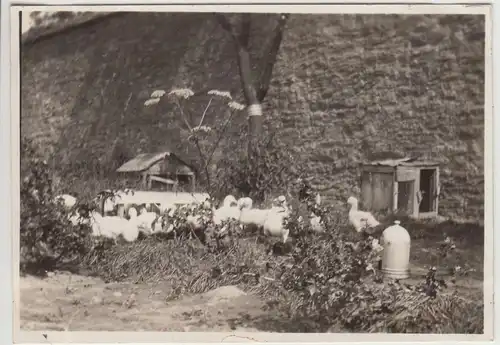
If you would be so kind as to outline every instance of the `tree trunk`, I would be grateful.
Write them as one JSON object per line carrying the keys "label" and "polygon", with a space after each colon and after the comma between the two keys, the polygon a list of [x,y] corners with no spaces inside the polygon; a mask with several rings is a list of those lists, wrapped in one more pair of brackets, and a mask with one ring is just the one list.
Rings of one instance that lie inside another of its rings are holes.
{"label": "tree trunk", "polygon": [[249,127],[250,141],[257,137],[262,130],[263,119],[262,118],[262,110],[260,102],[257,96],[257,92],[252,79],[250,55],[246,47],[238,44],[238,61],[240,77],[243,92],[247,105],[248,121]]}
{"label": "tree trunk", "polygon": [[289,16],[288,14],[281,14],[276,27],[275,26],[274,35],[270,45],[268,54],[264,55],[262,63],[262,71],[259,82],[259,88],[257,96],[259,102],[262,102],[267,94],[271,82],[273,69],[276,62],[283,37],[284,29]]}
{"label": "tree trunk", "polygon": [[277,58],[283,35],[283,31],[288,18],[288,14],[281,14],[277,25],[274,31],[274,36],[271,42],[268,53],[263,55],[263,67],[262,72],[256,86],[252,74],[252,65],[250,59],[249,48],[249,44],[251,21],[251,14],[248,13],[242,14],[240,34],[237,35],[233,26],[224,14],[218,13],[214,13],[217,19],[222,28],[228,32],[232,37],[238,53],[238,62],[240,78],[243,92],[247,105],[249,136],[249,155],[252,150],[252,148],[262,132],[263,124],[263,113],[261,103],[267,94],[271,80],[273,68]]}

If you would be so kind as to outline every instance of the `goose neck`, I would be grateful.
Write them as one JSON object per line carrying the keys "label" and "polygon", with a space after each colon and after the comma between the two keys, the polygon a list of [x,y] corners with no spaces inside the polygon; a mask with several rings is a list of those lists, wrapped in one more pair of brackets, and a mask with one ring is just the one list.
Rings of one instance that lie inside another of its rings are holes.
{"label": "goose neck", "polygon": [[358,202],[356,201],[354,202],[352,202],[351,205],[351,211],[358,211]]}

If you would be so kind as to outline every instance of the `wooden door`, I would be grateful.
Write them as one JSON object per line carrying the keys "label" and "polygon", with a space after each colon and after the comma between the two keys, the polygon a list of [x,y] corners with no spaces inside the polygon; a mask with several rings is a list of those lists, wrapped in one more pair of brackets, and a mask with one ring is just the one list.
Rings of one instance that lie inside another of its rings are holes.
{"label": "wooden door", "polygon": [[373,193],[372,200],[372,210],[377,211],[392,211],[393,195],[393,186],[394,177],[393,173],[384,173],[378,172],[372,175],[372,189]]}
{"label": "wooden door", "polygon": [[416,205],[416,188],[418,188],[417,184],[419,177],[419,169],[414,167],[401,166],[397,168],[396,178],[398,185],[398,190],[397,201],[398,199],[397,211],[403,212],[409,215],[413,215],[417,212],[418,205]]}
{"label": "wooden door", "polygon": [[360,208],[370,210],[372,207],[372,173],[368,172],[364,172],[362,173],[361,182],[361,199]]}
{"label": "wooden door", "polygon": [[415,190],[414,192],[415,185],[414,181],[402,181],[398,183],[397,212],[402,212],[409,215],[413,214],[413,209],[414,205],[413,205]]}

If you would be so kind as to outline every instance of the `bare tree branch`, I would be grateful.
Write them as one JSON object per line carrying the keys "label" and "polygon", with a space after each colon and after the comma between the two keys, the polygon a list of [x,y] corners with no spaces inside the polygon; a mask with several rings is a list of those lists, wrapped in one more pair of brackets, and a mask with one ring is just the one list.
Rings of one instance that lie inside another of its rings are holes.
{"label": "bare tree branch", "polygon": [[249,44],[250,33],[251,25],[251,14],[249,13],[245,13],[243,14],[242,15],[241,26],[241,30],[239,38],[239,42],[241,46],[248,50]]}
{"label": "bare tree branch", "polygon": [[206,165],[205,165],[204,169],[207,169],[208,165],[209,165],[216,150],[222,138],[226,131],[227,127],[231,120],[235,112],[236,111],[231,111],[229,116],[225,122],[221,131],[206,161]]}
{"label": "bare tree branch", "polygon": [[211,103],[213,99],[213,97],[211,97],[202,115],[202,117],[199,124],[199,127],[201,127],[205,118],[206,114]]}
{"label": "bare tree branch", "polygon": [[192,128],[189,123],[185,114],[178,100],[176,99],[175,98],[175,102],[180,112],[181,116],[181,117],[186,125],[189,131],[192,132]]}
{"label": "bare tree branch", "polygon": [[239,40],[237,35],[232,25],[224,14],[220,13],[214,13],[214,15],[221,27],[226,31],[233,37],[233,41],[237,44],[239,44]]}
{"label": "bare tree branch", "polygon": [[253,82],[252,77],[250,56],[248,50],[251,22],[251,17],[249,13],[242,14],[241,31],[239,36],[237,35],[233,26],[225,15],[220,13],[214,13],[214,15],[223,29],[231,35],[236,46],[238,57],[238,64],[242,88],[247,105],[258,104],[257,94]]}
{"label": "bare tree branch", "polygon": [[195,134],[194,140],[196,147],[199,153],[200,158],[204,167],[204,171],[206,175],[207,181],[207,185],[210,185],[211,183],[211,177],[208,169],[208,165],[206,162],[206,157],[201,148],[198,137]]}
{"label": "bare tree branch", "polygon": [[200,159],[205,167],[204,171],[206,175],[208,185],[210,182],[210,176],[206,163],[206,157],[199,143],[199,140],[196,133],[193,133],[193,129],[188,120],[178,100],[179,99],[175,99],[175,103],[177,106],[180,112],[182,118],[189,131],[190,134],[194,135],[194,142]]}
{"label": "bare tree branch", "polygon": [[274,31],[274,36],[270,45],[269,52],[263,56],[263,63],[262,72],[259,81],[257,96],[258,101],[262,102],[267,94],[271,81],[273,69],[277,59],[278,54],[281,44],[283,36],[284,29],[287,21],[289,17],[289,14],[281,14],[278,20],[278,23]]}

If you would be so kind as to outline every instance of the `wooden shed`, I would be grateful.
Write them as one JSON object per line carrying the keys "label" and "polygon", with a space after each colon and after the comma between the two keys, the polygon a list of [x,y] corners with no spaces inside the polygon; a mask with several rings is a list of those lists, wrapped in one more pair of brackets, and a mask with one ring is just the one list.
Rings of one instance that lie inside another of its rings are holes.
{"label": "wooden shed", "polygon": [[120,173],[136,174],[142,177],[142,188],[149,190],[168,191],[176,191],[180,185],[194,193],[196,186],[196,180],[194,168],[174,154],[169,152],[161,152],[159,153],[143,153],[128,161],[116,170]]}
{"label": "wooden shed", "polygon": [[404,158],[375,161],[361,165],[361,203],[363,208],[370,211],[386,211],[405,214],[417,218],[428,218],[437,216],[440,190],[439,173],[439,163],[421,160],[414,158]]}

